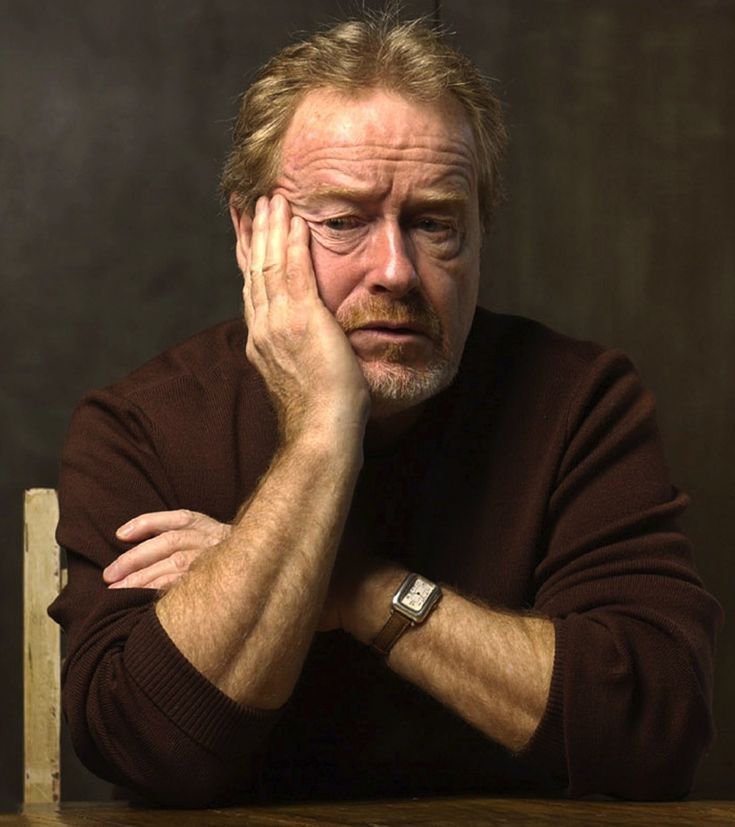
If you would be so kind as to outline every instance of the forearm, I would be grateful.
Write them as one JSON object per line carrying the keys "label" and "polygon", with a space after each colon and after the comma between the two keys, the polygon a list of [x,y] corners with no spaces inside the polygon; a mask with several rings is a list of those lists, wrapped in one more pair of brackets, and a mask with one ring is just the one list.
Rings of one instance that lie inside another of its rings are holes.
{"label": "forearm", "polygon": [[405,637],[397,643],[389,657],[389,663],[396,672],[420,686],[488,736],[514,751],[522,749],[532,737],[543,715],[548,698],[554,655],[554,628],[551,622],[542,618],[501,613],[473,603],[445,590],[441,614],[437,613],[431,626],[427,626],[422,640]]}
{"label": "forearm", "polygon": [[161,624],[185,657],[225,694],[242,704],[257,708],[278,708],[288,699],[299,673],[323,605],[336,552],[361,462],[359,444],[306,438],[282,449],[226,541],[202,554],[190,571],[158,602],[157,611]]}
{"label": "forearm", "polygon": [[[473,602],[445,588],[441,602],[425,623],[409,630],[395,644],[388,657],[388,665],[404,678],[423,689],[489,737],[514,751],[522,749],[532,737],[546,708],[553,666],[555,637],[553,623],[545,618],[499,612]],[[365,644],[371,643],[387,619],[390,598],[407,572],[387,566],[366,578],[360,586],[349,623],[351,632]]]}

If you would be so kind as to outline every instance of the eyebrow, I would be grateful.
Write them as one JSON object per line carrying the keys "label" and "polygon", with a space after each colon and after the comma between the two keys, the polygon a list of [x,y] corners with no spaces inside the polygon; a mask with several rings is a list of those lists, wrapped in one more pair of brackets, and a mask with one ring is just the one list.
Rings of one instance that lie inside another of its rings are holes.
{"label": "eyebrow", "polygon": [[[316,207],[328,201],[345,201],[353,203],[368,200],[378,200],[385,196],[386,192],[376,191],[372,188],[342,187],[331,185],[320,185],[305,199]],[[464,205],[470,198],[470,193],[462,188],[454,187],[432,187],[411,192],[409,200],[411,206]]]}

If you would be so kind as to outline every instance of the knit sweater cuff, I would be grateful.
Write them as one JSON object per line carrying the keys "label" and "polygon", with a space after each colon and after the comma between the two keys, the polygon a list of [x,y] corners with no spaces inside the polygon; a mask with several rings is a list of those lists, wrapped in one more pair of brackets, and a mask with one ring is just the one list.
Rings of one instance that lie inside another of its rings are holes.
{"label": "knit sweater cuff", "polygon": [[125,648],[124,663],[131,677],[150,700],[170,721],[205,749],[224,759],[236,758],[252,752],[253,745],[260,742],[269,732],[280,714],[280,710],[257,710],[242,706],[231,699],[210,682],[189,662],[175,645],[161,625],[153,605],[131,632]]}
{"label": "knit sweater cuff", "polygon": [[546,709],[540,722],[533,736],[522,752],[521,757],[540,768],[554,767],[559,769],[565,775],[567,766],[564,733],[564,678],[566,655],[566,626],[563,621],[555,620],[555,650],[553,670]]}

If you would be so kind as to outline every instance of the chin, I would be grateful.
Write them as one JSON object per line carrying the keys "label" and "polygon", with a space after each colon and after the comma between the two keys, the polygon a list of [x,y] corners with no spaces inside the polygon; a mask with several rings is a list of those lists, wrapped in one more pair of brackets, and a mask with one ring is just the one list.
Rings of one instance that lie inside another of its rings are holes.
{"label": "chin", "polygon": [[415,368],[407,365],[381,361],[364,362],[361,366],[370,390],[372,403],[371,414],[372,418],[381,418],[405,411],[415,407],[438,394],[451,384],[458,368],[447,360],[442,359],[421,368]]}

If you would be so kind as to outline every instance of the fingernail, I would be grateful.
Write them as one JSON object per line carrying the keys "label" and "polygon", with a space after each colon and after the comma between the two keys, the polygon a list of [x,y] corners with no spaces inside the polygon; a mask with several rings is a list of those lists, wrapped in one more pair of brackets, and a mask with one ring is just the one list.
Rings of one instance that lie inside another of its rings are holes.
{"label": "fingernail", "polygon": [[118,536],[128,536],[132,532],[133,528],[133,524],[129,522],[120,527],[116,532]]}

